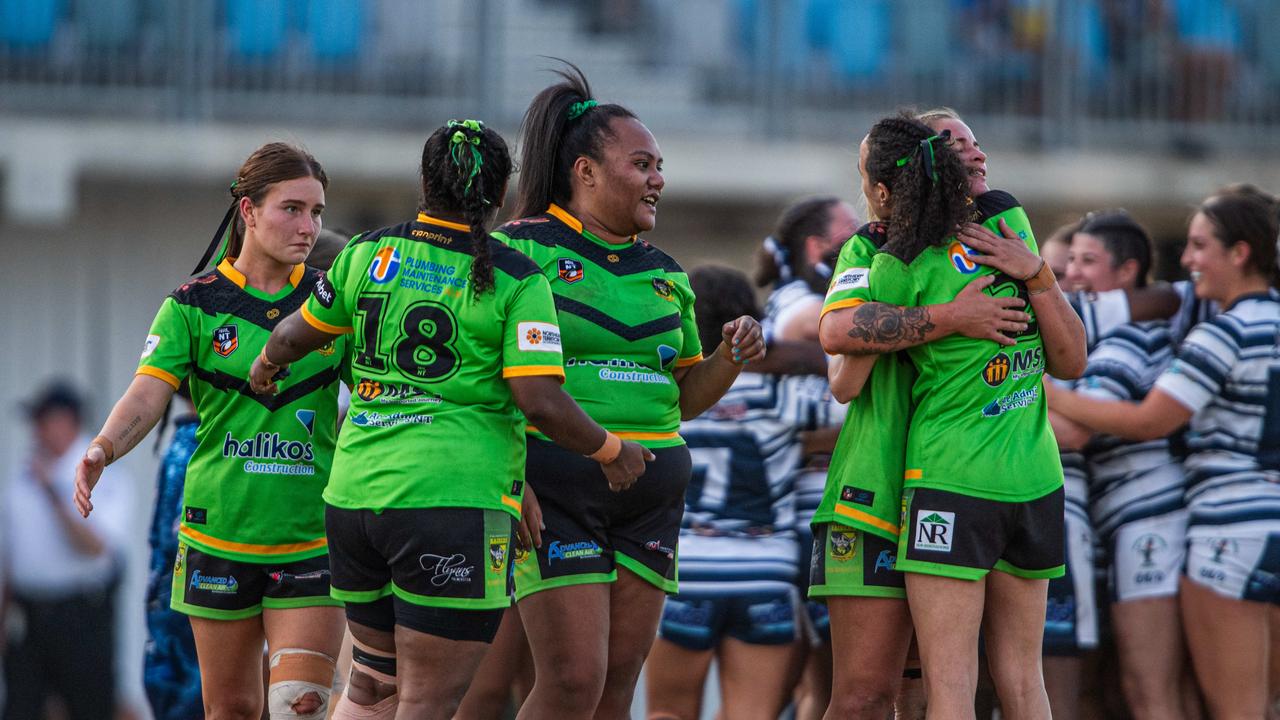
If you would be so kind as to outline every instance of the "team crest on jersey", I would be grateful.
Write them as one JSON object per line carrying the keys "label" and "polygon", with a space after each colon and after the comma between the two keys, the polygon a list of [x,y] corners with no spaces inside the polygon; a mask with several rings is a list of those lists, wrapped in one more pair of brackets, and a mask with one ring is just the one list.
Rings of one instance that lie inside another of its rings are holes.
{"label": "team crest on jersey", "polygon": [[989,386],[993,387],[997,387],[1003,383],[1009,375],[1010,369],[1010,360],[1007,354],[1001,352],[989,360],[982,372],[983,381]]}
{"label": "team crest on jersey", "polygon": [[317,349],[316,352],[323,357],[329,357],[333,355],[335,351],[335,346],[334,341],[331,340]]}
{"label": "team crest on jersey", "polygon": [[238,330],[236,324],[229,324],[217,328],[213,331],[212,338],[212,345],[215,352],[222,357],[227,357],[235,351],[238,347]]}
{"label": "team crest on jersey", "polygon": [[653,278],[652,282],[655,293],[664,299],[671,300],[673,292],[673,285],[671,281],[663,278]]}
{"label": "team crest on jersey", "polygon": [[970,256],[976,254],[973,250],[963,243],[959,241],[953,241],[948,249],[949,256],[952,263],[958,272],[968,275],[976,273],[981,267],[971,259]]}
{"label": "team crest on jersey", "polygon": [[565,282],[570,284],[575,283],[583,279],[584,275],[584,267],[582,263],[571,258],[559,258],[557,262],[558,272],[559,278]]}
{"label": "team crest on jersey", "polygon": [[509,538],[505,537],[489,538],[489,555],[490,567],[494,570],[501,570],[507,557],[509,545]]}
{"label": "team crest on jersey", "polygon": [[841,561],[847,561],[853,559],[856,553],[856,531],[850,530],[837,530],[833,528],[829,533],[831,547],[830,552],[832,558]]}
{"label": "team crest on jersey", "polygon": [[401,262],[401,258],[397,248],[390,246],[385,246],[376,253],[369,269],[369,277],[372,282],[379,284],[384,284],[394,279],[398,272]]}

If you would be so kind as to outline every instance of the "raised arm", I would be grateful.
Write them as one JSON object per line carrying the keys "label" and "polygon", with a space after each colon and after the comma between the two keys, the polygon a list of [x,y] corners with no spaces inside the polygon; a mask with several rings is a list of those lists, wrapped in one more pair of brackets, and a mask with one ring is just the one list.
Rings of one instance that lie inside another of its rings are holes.
{"label": "raised arm", "polygon": [[1085,330],[1082,322],[1063,294],[1047,264],[1001,219],[999,223],[1001,234],[997,235],[981,225],[966,223],[960,231],[961,241],[981,254],[970,256],[974,262],[993,267],[1026,283],[1032,308],[1035,312],[1045,350],[1046,371],[1052,376],[1064,379],[1078,378],[1083,374],[1087,362]]}

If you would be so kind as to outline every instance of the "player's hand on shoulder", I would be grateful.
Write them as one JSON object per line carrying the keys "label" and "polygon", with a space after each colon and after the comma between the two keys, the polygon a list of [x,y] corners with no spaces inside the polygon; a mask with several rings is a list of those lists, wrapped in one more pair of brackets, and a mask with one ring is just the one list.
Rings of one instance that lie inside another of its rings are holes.
{"label": "player's hand on shoulder", "polygon": [[1007,333],[1016,334],[1025,330],[1031,317],[1020,309],[1025,306],[1025,301],[1017,297],[1002,297],[989,295],[986,290],[994,281],[994,275],[985,275],[968,283],[946,307],[950,315],[950,323],[955,332],[968,337],[992,340],[1002,345],[1012,345],[1016,343]]}
{"label": "player's hand on shoulder", "polygon": [[1039,269],[1041,260],[1011,228],[1002,218],[999,222],[1001,233],[997,235],[986,227],[973,223],[966,223],[961,227],[959,238],[962,242],[980,254],[970,256],[974,262],[993,267],[1017,279],[1031,278]]}

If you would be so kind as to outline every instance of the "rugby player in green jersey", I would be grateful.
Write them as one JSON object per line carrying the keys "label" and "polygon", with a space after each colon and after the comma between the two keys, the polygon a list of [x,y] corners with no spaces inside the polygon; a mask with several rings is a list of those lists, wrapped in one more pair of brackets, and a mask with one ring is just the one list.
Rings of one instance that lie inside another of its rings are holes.
{"label": "rugby player in green jersey", "polygon": [[[918,374],[912,389],[913,412],[907,443],[903,506],[896,567],[907,572],[907,591],[928,686],[930,713],[961,717],[971,713],[976,676],[978,630],[985,616],[987,648],[994,678],[1006,711],[1017,717],[1048,717],[1039,652],[1043,632],[1047,578],[1062,573],[1062,475],[1040,388],[1044,370],[1063,377],[1079,376],[1084,364],[1083,327],[1035,251],[1029,228],[1011,229],[1016,202],[1007,193],[989,192],[975,199],[979,211],[1001,229],[1004,242],[994,243],[965,224],[957,241],[950,233],[972,211],[954,198],[968,189],[968,176],[951,146],[954,140],[906,116],[880,121],[868,136],[862,168],[864,189],[873,208],[889,202],[886,246],[863,277],[874,300],[851,308],[822,334],[828,349],[846,353],[882,352],[913,344],[907,351]],[[1024,327],[1008,327],[1014,345],[952,335],[922,344],[934,324],[931,306],[953,297],[976,277],[995,274],[985,292],[1028,300],[1034,313]]]}
{"label": "rugby player in green jersey", "polygon": [[651,449],[656,457],[632,490],[614,495],[601,489],[598,469],[568,449],[550,443],[540,422],[531,422],[526,480],[539,499],[545,524],[539,549],[516,565],[516,593],[535,663],[535,687],[521,710],[521,718],[627,717],[638,674],[654,638],[666,592],[676,591],[677,539],[691,467],[689,453],[678,433],[681,418],[693,418],[715,403],[734,381],[744,363],[764,356],[763,335],[755,319],[743,317],[723,325],[720,345],[704,359],[687,275],[672,258],[635,235],[654,228],[658,200],[664,186],[661,153],[653,136],[630,111],[616,104],[597,104],[580,72],[571,67],[560,83],[545,89],[534,99],[525,116],[517,219],[494,234],[533,259],[551,283],[564,343],[567,390],[598,423]]}
{"label": "rugby player in green jersey", "polygon": [[263,706],[262,653],[265,639],[271,661],[266,700],[272,718],[324,718],[342,636],[342,604],[331,598],[322,491],[327,480],[334,446],[337,386],[346,340],[317,349],[298,362],[274,399],[254,396],[242,378],[279,320],[302,305],[321,275],[303,265],[320,229],[327,177],[315,158],[292,146],[274,142],[258,149],[245,161],[231,190],[234,201],[197,273],[231,224],[224,260],[171,293],[161,307],[146,340],[136,377],[86,452],[77,473],[76,505],[86,517],[92,509],[91,494],[104,466],[133,449],[157,422],[182,379],[188,380],[199,421],[196,447],[187,472],[171,605],[191,618],[200,669],[205,713],[210,717],[259,717]]}
{"label": "rugby player in green jersey", "polygon": [[525,417],[594,468],[603,492],[630,487],[652,453],[597,426],[561,389],[563,370],[560,332],[547,280],[528,258],[487,236],[487,226],[502,203],[512,164],[505,140],[475,120],[451,121],[428,137],[422,153],[422,204],[416,220],[354,237],[302,308],[279,325],[250,373],[255,391],[276,392],[275,373],[337,337],[352,333],[350,362],[355,387],[324,499],[333,570],[332,595],[344,601],[353,641],[353,677],[335,712],[335,718],[451,718],[510,603],[510,568],[524,489]]}

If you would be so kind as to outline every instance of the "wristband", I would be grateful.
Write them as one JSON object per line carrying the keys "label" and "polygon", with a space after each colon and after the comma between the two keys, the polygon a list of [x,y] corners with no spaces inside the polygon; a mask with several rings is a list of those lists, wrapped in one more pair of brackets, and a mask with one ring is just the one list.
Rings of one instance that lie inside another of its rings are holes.
{"label": "wristband", "polygon": [[96,445],[102,449],[106,458],[104,466],[112,463],[115,458],[114,444],[109,439],[100,434],[91,441],[90,446]]}
{"label": "wristband", "polygon": [[265,353],[265,345],[260,354],[259,358],[264,365],[270,369],[278,370],[281,366],[269,360]]}
{"label": "wristband", "polygon": [[1040,294],[1055,286],[1057,282],[1056,277],[1046,261],[1042,259],[1039,267],[1035,273],[1023,280],[1028,290],[1028,294],[1032,296]]}
{"label": "wristband", "polygon": [[588,455],[589,458],[603,464],[607,464],[612,462],[617,458],[621,451],[622,447],[622,441],[618,436],[610,432],[606,431],[606,437],[602,445],[594,452]]}

